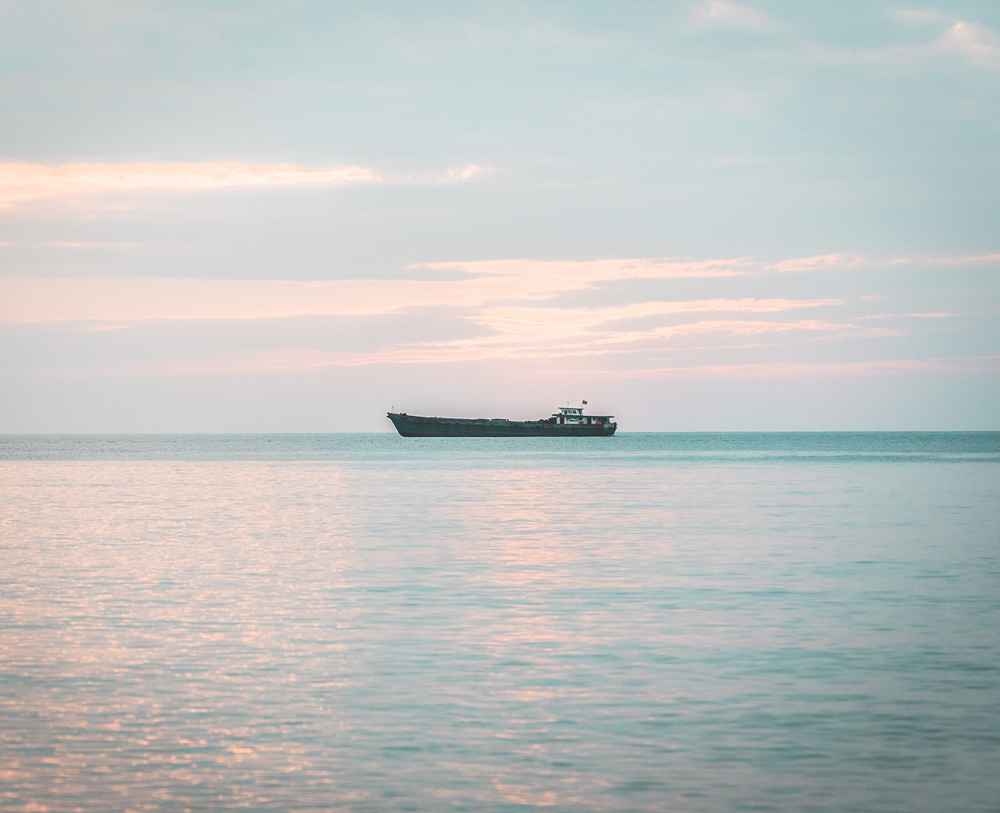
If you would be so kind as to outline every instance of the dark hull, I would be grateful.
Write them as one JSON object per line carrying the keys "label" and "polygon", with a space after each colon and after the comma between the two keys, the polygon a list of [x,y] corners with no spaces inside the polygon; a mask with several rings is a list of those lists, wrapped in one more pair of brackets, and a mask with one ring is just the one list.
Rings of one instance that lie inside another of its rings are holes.
{"label": "dark hull", "polygon": [[386,413],[402,437],[608,437],[614,435],[617,428],[615,423],[592,425],[573,425],[557,424],[553,421],[512,421],[496,419],[473,419],[426,417],[394,413]]}

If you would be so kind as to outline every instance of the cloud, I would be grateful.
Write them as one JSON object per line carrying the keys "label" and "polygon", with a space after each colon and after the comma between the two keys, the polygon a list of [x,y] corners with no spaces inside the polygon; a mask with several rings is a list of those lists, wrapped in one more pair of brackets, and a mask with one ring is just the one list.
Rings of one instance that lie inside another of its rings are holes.
{"label": "cloud", "polygon": [[952,256],[927,257],[910,259],[897,259],[897,263],[919,263],[927,265],[972,266],[986,265],[1000,263],[1000,253],[984,253],[982,254],[975,254]]}
{"label": "cloud", "polygon": [[990,68],[1000,68],[1000,38],[991,30],[983,26],[963,21],[958,21],[949,27],[941,36],[938,43],[944,51],[958,54],[966,61],[973,65]]}
{"label": "cloud", "polygon": [[[897,264],[898,260],[874,261],[850,254],[831,254],[767,262],[748,258],[727,258],[703,260],[618,258],[595,260],[553,260],[515,259],[430,263],[413,266],[413,270],[448,271],[459,276],[445,279],[343,279],[324,281],[229,279],[74,277],[70,278],[0,275],[0,321],[29,322],[80,320],[129,321],[143,319],[268,318],[312,314],[349,315],[394,313],[408,308],[440,305],[478,310],[480,319],[494,318],[498,303],[517,303],[537,309],[537,304],[569,292],[599,289],[616,281],[747,277],[779,273],[815,273]],[[743,300],[707,300],[713,309],[743,310],[767,308],[787,300]],[[617,312],[611,319],[666,312],[663,304],[645,303],[646,312]],[[671,308],[692,306],[672,303]]]}
{"label": "cloud", "polygon": [[[878,47],[859,48],[809,43],[802,53],[806,59],[827,63],[856,65],[860,62],[875,65],[947,65],[957,61],[973,68],[1000,70],[1000,37],[986,26],[961,20],[953,21],[936,37],[921,43],[911,44],[895,44]],[[927,16],[923,21],[929,23],[937,22],[939,18]]]}
{"label": "cloud", "polygon": [[[495,301],[541,302],[559,293],[596,287],[600,283],[635,277],[649,279],[704,275],[712,276],[711,265],[701,270],[693,263],[636,265],[633,261],[601,261],[595,268],[585,261],[578,275],[572,274],[574,263],[555,263],[551,270],[546,262],[518,263],[498,274],[496,264],[487,264],[494,273],[472,273],[465,279],[428,280],[354,279],[317,282],[264,280],[161,278],[43,277],[0,275],[0,320],[15,322],[43,322],[77,320],[130,321],[147,319],[266,318],[312,314],[368,315],[394,313],[408,308],[444,305],[451,307],[481,309]],[[617,309],[613,318],[624,318],[629,312]],[[475,270],[476,263],[456,265]],[[665,307],[646,303],[643,308]],[[737,300],[712,300],[732,304]],[[745,299],[740,309],[750,307]]]}
{"label": "cloud", "polygon": [[595,283],[626,279],[670,279],[744,276],[755,266],[753,261],[741,258],[701,260],[641,258],[613,258],[593,260],[543,260],[527,258],[496,260],[438,262],[422,264],[427,269],[460,271],[479,277],[509,280],[519,280],[548,294],[560,291],[592,287]]}
{"label": "cloud", "polygon": [[889,16],[901,22],[908,24],[927,24],[937,22],[942,19],[942,15],[939,11],[932,9],[918,9],[896,8],[888,11]]}
{"label": "cloud", "polygon": [[774,30],[780,27],[777,21],[765,14],[747,6],[740,5],[729,0],[705,0],[693,10],[693,18],[697,24],[707,27],[724,27],[750,29],[760,31],[767,31]]}
{"label": "cloud", "polygon": [[0,163],[0,205],[59,196],[129,190],[198,190],[250,186],[324,185],[370,183],[380,180],[375,172],[365,167],[349,166],[309,169],[286,164],[261,165],[227,162],[202,162],[198,163],[136,163],[120,164],[80,163],[57,165],[22,163]]}
{"label": "cloud", "polygon": [[[754,321],[747,316],[805,309],[842,307],[841,299],[729,298],[637,302],[592,308],[547,306],[543,303],[555,294],[595,286],[621,278],[663,279],[717,276],[724,278],[758,272],[762,265],[742,258],[701,261],[632,260],[546,261],[513,260],[431,264],[430,269],[461,269],[467,276],[458,279],[297,281],[152,278],[45,278],[0,276],[0,320],[11,322],[76,322],[85,333],[156,320],[265,319],[316,314],[373,317],[431,307],[448,307],[467,324],[488,332],[484,335],[452,335],[444,339],[408,341],[388,338],[381,347],[363,352],[298,346],[179,361],[156,371],[193,374],[289,371],[377,364],[448,363],[485,359],[535,360],[635,352],[629,345],[662,347],[671,340],[694,334],[740,335],[798,330],[841,330],[845,326],[820,320]],[[691,315],[714,314],[713,318],[674,324]]]}
{"label": "cloud", "polygon": [[27,244],[28,247],[46,247],[93,250],[116,250],[138,248],[141,244],[136,242],[118,241],[55,241],[48,244]]}
{"label": "cloud", "polygon": [[[519,360],[534,364],[560,358],[578,364],[590,356],[630,357],[632,366],[650,361],[649,353],[696,353],[759,347],[762,340],[799,345],[817,341],[879,339],[913,333],[918,322],[950,315],[932,306],[903,313],[860,314],[843,298],[729,297],[645,300],[592,306],[564,305],[565,293],[600,289],[617,281],[714,278],[713,286],[726,286],[740,278],[742,291],[753,278],[791,274],[826,274],[847,269],[894,267],[900,258],[873,261],[854,254],[838,253],[768,261],[751,258],[686,259],[612,258],[596,260],[549,260],[513,259],[431,263],[413,267],[431,272],[450,271],[449,276],[408,279],[347,279],[322,281],[158,278],[75,278],[0,276],[0,321],[11,323],[68,323],[66,330],[94,333],[114,327],[187,320],[266,320],[314,315],[355,317],[359,330],[386,315],[403,315],[419,324],[430,324],[447,307],[452,326],[435,333],[413,329],[392,335],[377,332],[377,341],[364,349],[349,342],[320,342],[288,334],[287,345],[198,353],[198,357],[158,363],[157,374],[200,374],[289,372],[383,364],[455,363],[482,360]],[[804,319],[803,310],[822,311],[821,315]]]}
{"label": "cloud", "polygon": [[524,37],[529,41],[547,48],[566,48],[592,50],[596,49],[601,50],[621,46],[621,41],[607,36],[586,35],[564,28],[548,25],[540,26],[530,26],[524,30]]}
{"label": "cloud", "polygon": [[771,264],[768,268],[783,273],[799,273],[830,269],[840,267],[855,267],[861,263],[862,257],[855,255],[830,254],[799,258],[794,258]]}
{"label": "cloud", "polygon": [[[716,333],[731,336],[783,333],[792,331],[830,332],[859,331],[858,326],[851,322],[837,322],[825,320],[794,320],[788,321],[770,320],[713,319],[660,327],[645,331],[622,331],[605,333],[599,337],[598,344],[605,344],[670,339],[697,334],[707,334]],[[879,328],[875,329],[861,329],[868,337],[891,335],[899,335],[898,331]]]}
{"label": "cloud", "polygon": [[459,167],[447,170],[443,175],[442,180],[455,180],[457,181],[468,180],[478,175],[492,172],[493,168],[489,167],[485,167],[475,164],[466,164]]}
{"label": "cloud", "polygon": [[772,362],[739,364],[681,365],[636,369],[601,370],[600,375],[607,378],[630,379],[663,379],[687,377],[728,377],[741,376],[757,378],[792,378],[816,375],[820,376],[841,375],[883,375],[888,372],[937,373],[992,373],[1000,371],[1000,355],[982,356],[894,359],[887,359],[850,362]]}
{"label": "cloud", "polygon": [[[495,335],[551,342],[569,339],[612,323],[639,320],[647,322],[651,319],[697,313],[774,313],[804,308],[833,307],[844,305],[843,301],[838,299],[802,300],[741,298],[737,299],[708,299],[681,301],[648,301],[613,307],[578,308],[528,307],[489,307],[468,318],[478,324],[491,329]],[[650,335],[648,331],[603,332],[604,339],[611,335]]]}
{"label": "cloud", "polygon": [[352,165],[320,168],[304,168],[289,164],[250,164],[234,162],[208,162],[176,163],[162,162],[113,164],[101,163],[77,163],[57,165],[9,162],[0,164],[0,209],[20,202],[54,197],[136,190],[191,191],[238,187],[321,186],[385,183],[444,183],[465,181],[491,170],[476,164],[468,164],[438,173],[403,175],[387,178],[370,168]]}
{"label": "cloud", "polygon": [[970,265],[1000,262],[1000,253],[986,253],[988,254],[968,255],[946,261],[955,264],[966,265]]}
{"label": "cloud", "polygon": [[[493,361],[516,361],[524,363],[633,356],[641,359],[650,351],[661,352],[668,349],[709,350],[720,347],[735,349],[725,341],[691,349],[682,343],[689,337],[728,337],[757,336],[802,332],[816,334],[828,338],[848,336],[873,338],[899,334],[886,329],[861,329],[852,323],[821,320],[776,320],[710,319],[684,323],[645,331],[594,332],[584,331],[551,336],[513,333],[440,341],[394,343],[373,351],[329,350],[299,347],[231,353],[124,368],[131,375],[229,375],[308,372],[331,368],[380,365],[447,364]],[[89,369],[86,374],[122,374],[123,367],[109,369]],[[627,368],[617,374],[629,378]],[[760,346],[753,342],[741,348]],[[662,368],[672,370],[697,369],[691,368]],[[645,377],[640,369],[635,377]]]}

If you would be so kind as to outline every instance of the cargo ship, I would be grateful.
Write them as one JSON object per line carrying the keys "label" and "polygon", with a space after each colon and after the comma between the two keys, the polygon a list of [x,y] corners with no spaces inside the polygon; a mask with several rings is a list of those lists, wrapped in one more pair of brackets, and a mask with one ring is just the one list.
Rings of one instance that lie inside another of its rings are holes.
{"label": "cargo ship", "polygon": [[612,415],[584,415],[582,407],[562,407],[549,418],[531,421],[519,421],[502,418],[452,418],[419,416],[388,411],[387,416],[392,422],[399,434],[404,437],[608,437],[615,434],[617,427]]}

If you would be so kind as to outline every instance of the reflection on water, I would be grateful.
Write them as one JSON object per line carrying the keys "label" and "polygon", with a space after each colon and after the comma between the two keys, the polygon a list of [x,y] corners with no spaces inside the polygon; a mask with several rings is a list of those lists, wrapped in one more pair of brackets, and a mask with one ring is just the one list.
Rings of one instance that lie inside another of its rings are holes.
{"label": "reflection on water", "polygon": [[16,810],[502,810],[539,806],[568,810],[996,810],[1000,753],[1000,446],[997,435],[808,437],[626,436],[585,446],[541,441],[406,442],[391,436],[141,438],[0,439],[0,807]]}

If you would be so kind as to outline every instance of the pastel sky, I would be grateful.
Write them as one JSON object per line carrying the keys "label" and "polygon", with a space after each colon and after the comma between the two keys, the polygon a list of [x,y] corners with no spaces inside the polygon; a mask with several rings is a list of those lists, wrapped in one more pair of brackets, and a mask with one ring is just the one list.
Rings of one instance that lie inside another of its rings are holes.
{"label": "pastel sky", "polygon": [[0,0],[0,432],[391,431],[384,411],[536,419],[585,398],[594,412],[616,414],[623,430],[1000,429],[1000,2],[973,0],[914,5],[876,0],[679,0],[675,2],[435,2]]}

